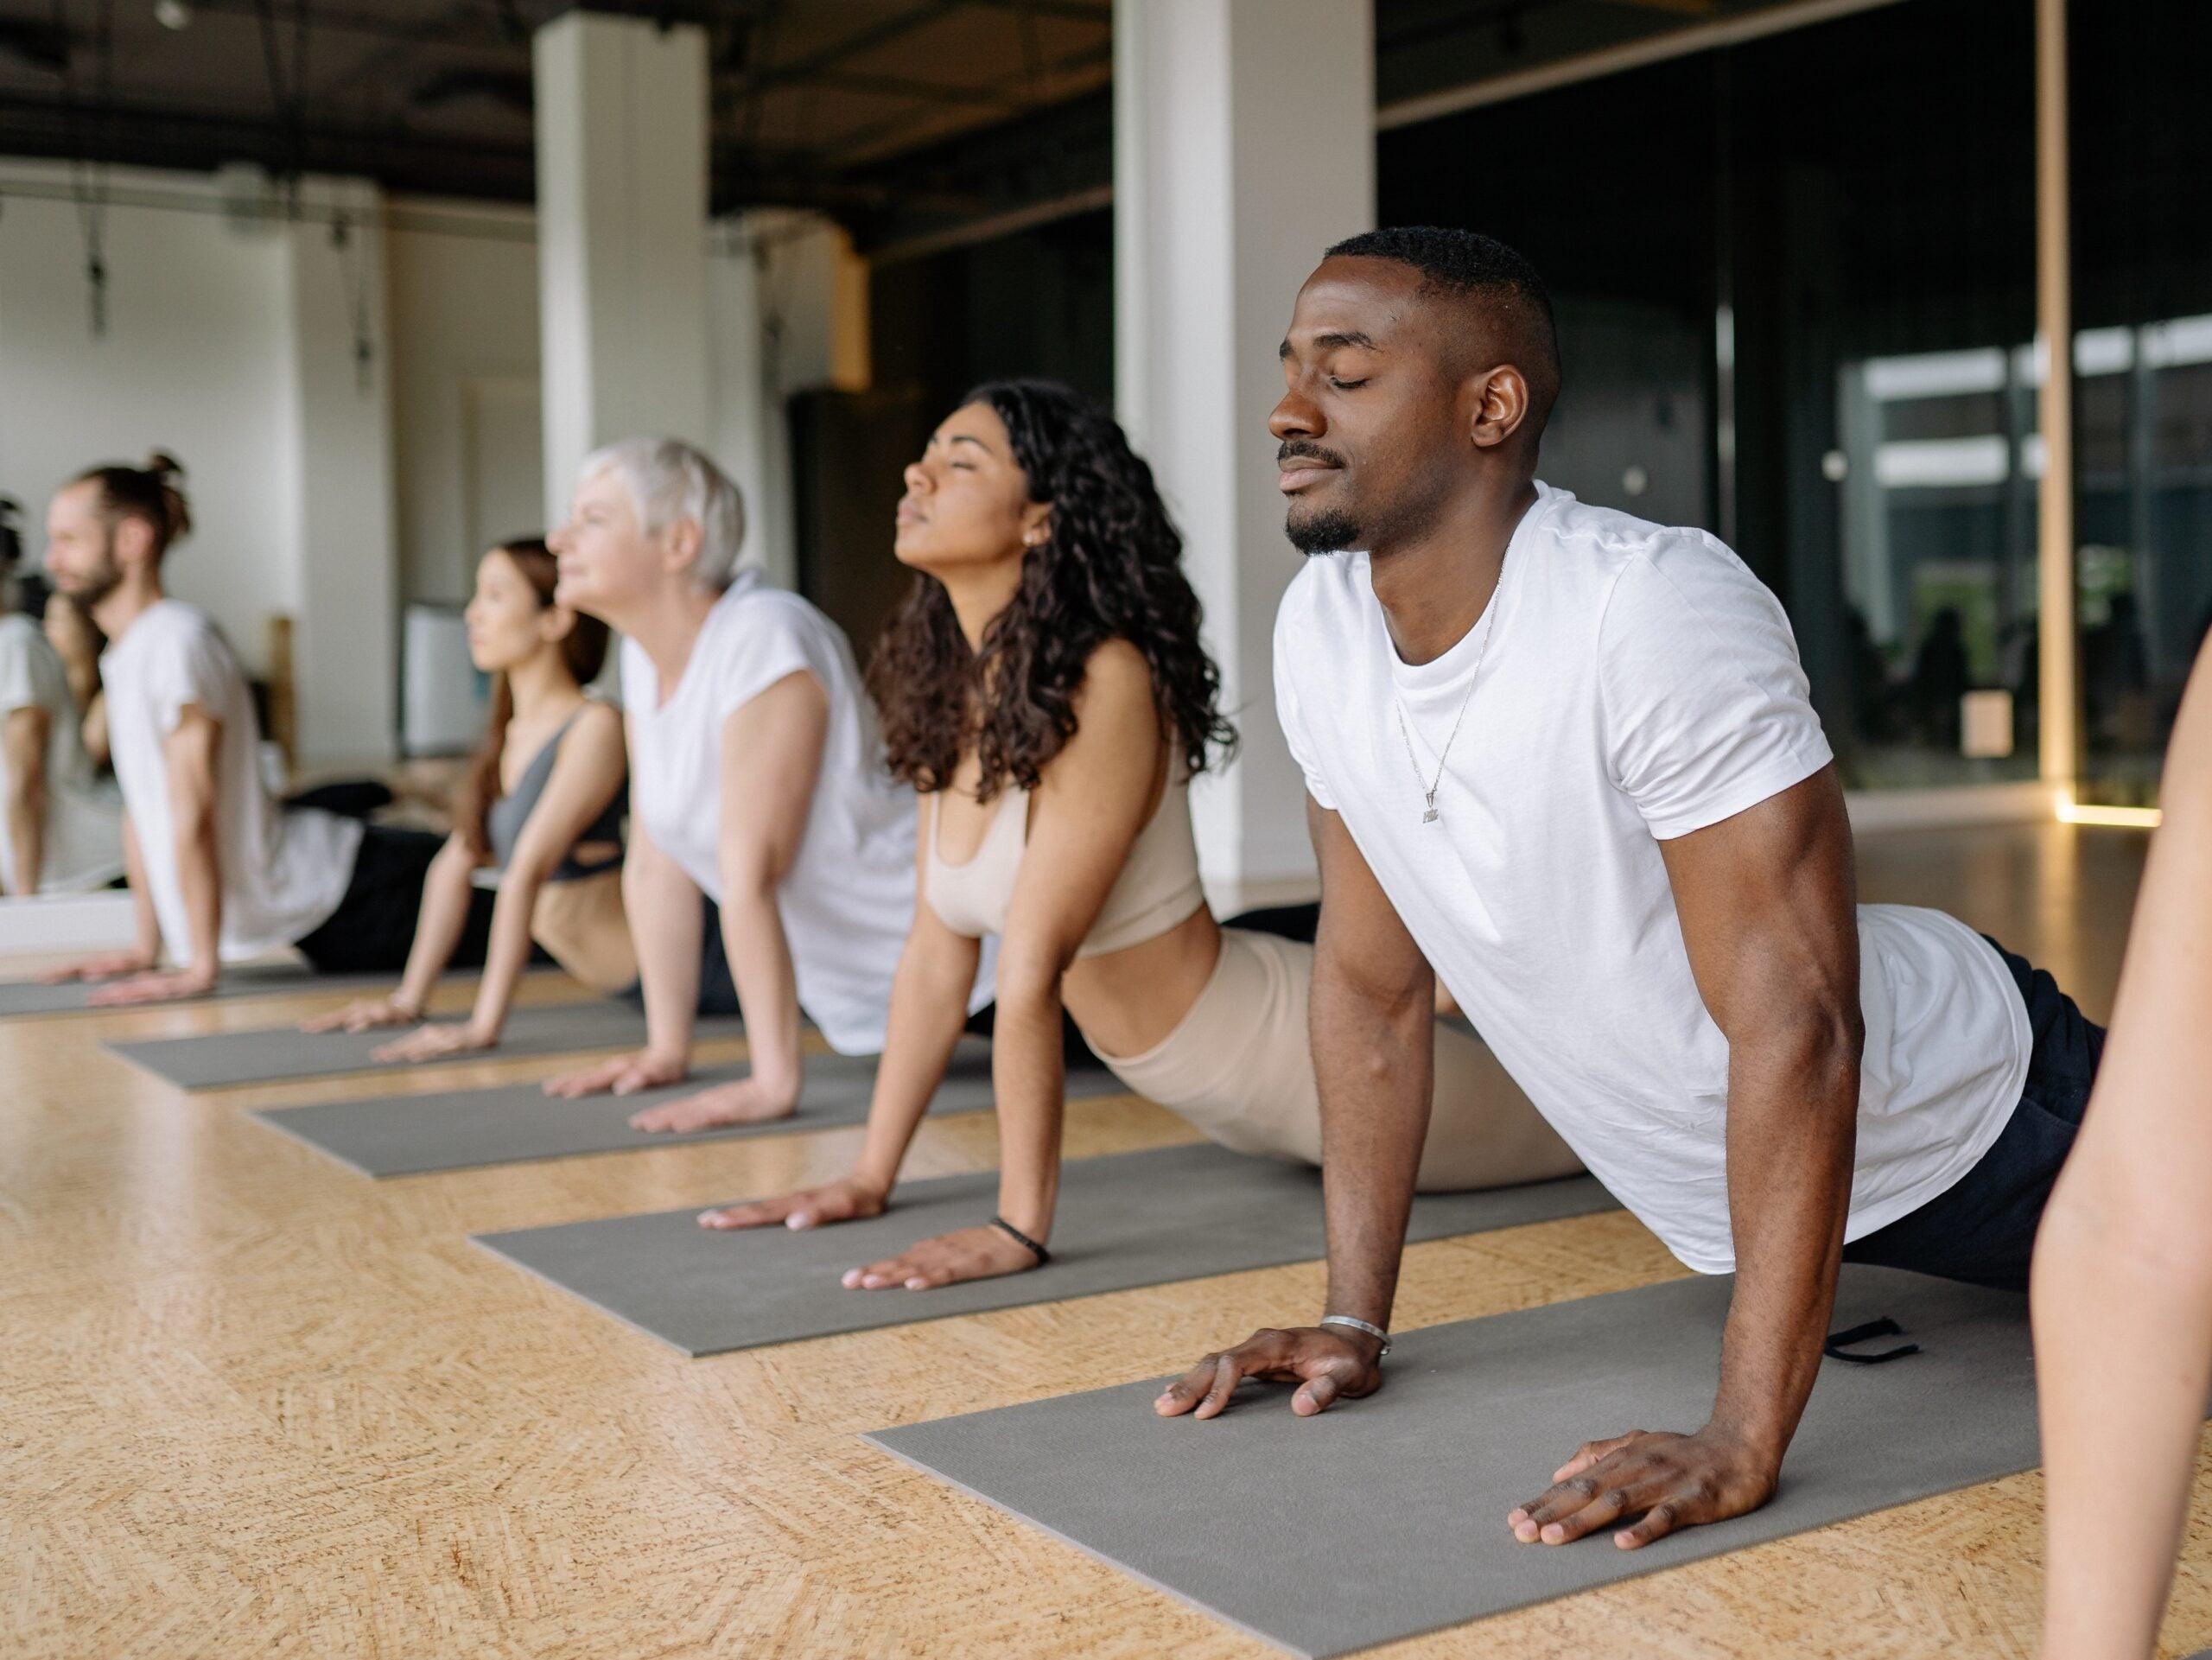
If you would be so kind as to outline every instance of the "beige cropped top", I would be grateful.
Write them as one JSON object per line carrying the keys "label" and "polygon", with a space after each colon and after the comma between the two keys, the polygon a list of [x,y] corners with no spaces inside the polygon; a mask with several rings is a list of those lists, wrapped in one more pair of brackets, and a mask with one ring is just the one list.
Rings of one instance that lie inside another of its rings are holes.
{"label": "beige cropped top", "polygon": [[[1178,766],[1172,767],[1159,805],[1135,841],[1093,927],[1076,954],[1080,958],[1128,949],[1165,934],[1195,913],[1205,903],[1187,801],[1188,775]],[[975,855],[959,864],[948,863],[939,855],[938,798],[931,796],[925,858],[924,898],[938,918],[954,932],[974,938],[1002,934],[1027,841],[1028,793],[1009,786],[1003,792]]]}

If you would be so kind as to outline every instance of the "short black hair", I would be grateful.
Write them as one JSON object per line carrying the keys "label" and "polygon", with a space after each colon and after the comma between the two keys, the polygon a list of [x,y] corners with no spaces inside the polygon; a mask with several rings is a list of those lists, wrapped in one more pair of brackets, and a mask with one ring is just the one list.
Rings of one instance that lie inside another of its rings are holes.
{"label": "short black hair", "polygon": [[1326,249],[1327,257],[1372,258],[1395,261],[1421,273],[1423,292],[1439,292],[1488,301],[1507,344],[1516,354],[1529,353],[1535,359],[1524,366],[1524,372],[1540,378],[1548,370],[1548,385],[1532,386],[1546,412],[1559,385],[1560,367],[1553,307],[1548,290],[1533,264],[1516,249],[1496,239],[1463,228],[1422,226],[1386,227],[1346,238]]}

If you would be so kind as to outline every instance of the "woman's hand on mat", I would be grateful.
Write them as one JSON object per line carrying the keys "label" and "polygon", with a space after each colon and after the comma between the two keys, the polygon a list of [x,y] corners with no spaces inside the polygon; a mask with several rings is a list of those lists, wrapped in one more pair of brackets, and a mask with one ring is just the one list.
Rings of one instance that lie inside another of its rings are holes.
{"label": "woman's hand on mat", "polygon": [[81,981],[103,981],[122,976],[147,973],[156,968],[157,959],[154,953],[137,949],[105,953],[41,975],[41,983],[53,984]]}
{"label": "woman's hand on mat", "polygon": [[355,999],[340,1008],[302,1021],[299,1030],[308,1034],[321,1034],[337,1031],[358,1032],[387,1026],[420,1022],[424,1015],[421,1006],[409,1003],[395,994],[380,997]]}
{"label": "woman's hand on mat", "polygon": [[1027,1271],[1039,1265],[1037,1257],[1029,1249],[995,1227],[986,1225],[965,1228],[919,1242],[897,1256],[848,1271],[842,1278],[846,1288],[926,1290],[958,1282],[991,1278]]}
{"label": "woman's hand on mat", "polygon": [[1710,1424],[1694,1434],[1637,1432],[1585,1444],[1554,1476],[1549,1491],[1509,1514],[1508,1523],[1522,1542],[1567,1543],[1628,1517],[1640,1517],[1612,1536],[1617,1547],[1635,1549],[1680,1528],[1727,1519],[1760,1508],[1774,1495],[1781,1460],[1726,1430]]}
{"label": "woman's hand on mat", "polygon": [[88,996],[88,1005],[98,1008],[118,1007],[177,1000],[203,995],[215,989],[217,975],[211,970],[185,969],[140,973],[99,987]]}
{"label": "woman's hand on mat", "polygon": [[887,1208],[888,1190],[855,1178],[849,1178],[785,1195],[709,1211],[697,1218],[701,1226],[718,1230],[745,1229],[779,1224],[794,1231],[878,1216]]}
{"label": "woman's hand on mat", "polygon": [[628,1120],[631,1128],[649,1132],[685,1133],[711,1128],[767,1122],[791,1116],[797,1104],[798,1087],[774,1088],[755,1077],[747,1077],[640,1110]]}
{"label": "woman's hand on mat", "polygon": [[1382,1385],[1378,1341],[1359,1332],[1319,1326],[1258,1332],[1233,1349],[1208,1355],[1154,1400],[1155,1411],[1163,1417],[1189,1414],[1198,1419],[1211,1418],[1225,1409],[1240,1383],[1247,1378],[1299,1384],[1290,1404],[1297,1415],[1315,1415],[1339,1398],[1359,1398],[1373,1393]]}
{"label": "woman's hand on mat", "polygon": [[423,1062],[454,1054],[487,1050],[498,1046],[499,1034],[482,1031],[473,1021],[426,1025],[404,1037],[377,1047],[372,1057],[377,1062]]}
{"label": "woman's hand on mat", "polygon": [[580,1071],[550,1078],[543,1087],[549,1096],[569,1098],[608,1092],[620,1096],[681,1081],[689,1074],[688,1058],[645,1050],[612,1058]]}

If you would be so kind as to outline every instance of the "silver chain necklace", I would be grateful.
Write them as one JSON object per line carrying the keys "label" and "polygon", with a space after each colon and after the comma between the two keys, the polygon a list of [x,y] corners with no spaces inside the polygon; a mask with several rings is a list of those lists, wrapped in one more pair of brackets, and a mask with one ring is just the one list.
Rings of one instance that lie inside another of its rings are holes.
{"label": "silver chain necklace", "polygon": [[[1425,807],[1421,822],[1424,824],[1437,822],[1440,816],[1435,802],[1452,746],[1472,699],[1497,618],[1503,574],[1503,563],[1491,598],[1483,638],[1470,677],[1470,684],[1437,761],[1435,773],[1423,792]],[[1394,690],[1394,709],[1402,738],[1418,788],[1421,785],[1421,771],[1411,741],[1409,727],[1402,701]]]}

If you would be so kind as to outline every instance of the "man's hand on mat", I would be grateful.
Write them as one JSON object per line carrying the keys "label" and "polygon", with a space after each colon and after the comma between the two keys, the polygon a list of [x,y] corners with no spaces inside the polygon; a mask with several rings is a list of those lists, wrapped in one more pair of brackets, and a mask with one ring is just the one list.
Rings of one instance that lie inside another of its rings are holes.
{"label": "man's hand on mat", "polygon": [[1038,1265],[1038,1257],[1027,1247],[994,1226],[969,1227],[920,1242],[897,1256],[849,1271],[842,1278],[845,1288],[872,1289],[894,1288],[921,1291],[963,1282],[992,1278],[1028,1270]]}
{"label": "man's hand on mat", "polygon": [[137,974],[100,987],[88,996],[88,1005],[98,1008],[118,1007],[176,1000],[204,995],[213,989],[217,976],[212,970],[187,969],[163,972],[153,971]]}
{"label": "man's hand on mat", "polygon": [[549,1096],[570,1098],[601,1093],[629,1094],[651,1087],[680,1082],[689,1072],[688,1059],[645,1050],[611,1058],[582,1070],[547,1079],[543,1088]]}
{"label": "man's hand on mat", "polygon": [[454,1054],[486,1050],[497,1046],[499,1035],[480,1031],[472,1021],[425,1025],[404,1037],[380,1046],[372,1054],[376,1062],[423,1062]]}
{"label": "man's hand on mat", "polygon": [[721,1084],[637,1112],[628,1121],[631,1127],[642,1131],[686,1133],[704,1129],[771,1121],[789,1116],[796,1108],[796,1089],[772,1090],[756,1078],[749,1078]]}
{"label": "man's hand on mat", "polygon": [[887,1208],[887,1191],[853,1177],[796,1193],[705,1212],[697,1218],[701,1226],[718,1230],[746,1229],[779,1224],[794,1231],[878,1216]]}
{"label": "man's hand on mat", "polygon": [[122,976],[146,973],[156,968],[156,954],[134,949],[107,953],[47,972],[39,976],[41,983],[55,984],[79,981],[102,981]]}
{"label": "man's hand on mat", "polygon": [[1247,1378],[1299,1383],[1290,1405],[1298,1415],[1315,1415],[1339,1398],[1358,1398],[1374,1393],[1382,1384],[1378,1341],[1363,1334],[1326,1326],[1259,1331],[1232,1350],[1209,1355],[1154,1400],[1155,1411],[1163,1417],[1187,1414],[1202,1420],[1219,1415],[1228,1405],[1241,1382]]}
{"label": "man's hand on mat", "polygon": [[1554,1476],[1554,1485],[1545,1494],[1510,1513],[1508,1523],[1522,1542],[1567,1543],[1629,1516],[1642,1517],[1613,1535],[1617,1547],[1635,1549],[1681,1527],[1713,1523],[1754,1511],[1770,1501],[1777,1486],[1780,1460],[1729,1432],[1710,1424],[1694,1434],[1637,1432],[1585,1444]]}
{"label": "man's hand on mat", "polygon": [[305,1019],[300,1024],[300,1031],[308,1034],[321,1034],[336,1031],[358,1032],[391,1025],[413,1024],[423,1019],[423,1009],[393,995],[353,1000],[336,1009]]}

